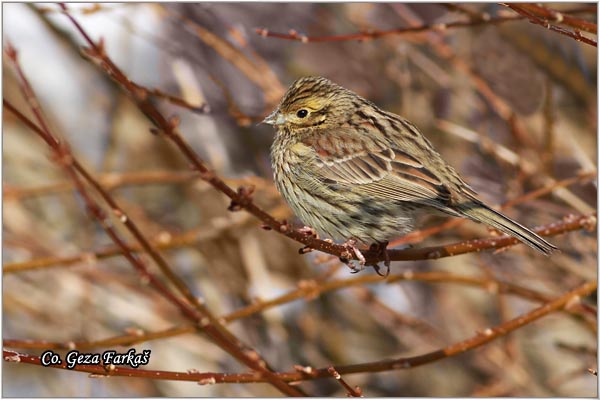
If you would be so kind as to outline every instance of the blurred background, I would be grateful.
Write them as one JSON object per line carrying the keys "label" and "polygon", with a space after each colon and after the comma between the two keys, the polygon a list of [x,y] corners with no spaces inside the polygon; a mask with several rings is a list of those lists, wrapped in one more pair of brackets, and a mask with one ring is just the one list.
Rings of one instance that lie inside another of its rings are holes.
{"label": "blurred background", "polygon": [[[324,36],[517,15],[508,8],[489,4],[223,4],[117,4],[70,4],[71,12],[95,40],[102,38],[107,53],[134,83],[186,100],[184,106],[156,95],[155,101],[166,116],[179,115],[182,135],[221,177],[232,185],[249,184],[256,186],[255,201],[276,217],[296,222],[272,184],[269,151],[274,132],[270,126],[258,124],[277,104],[286,87],[299,76],[323,75],[413,122],[486,202],[497,207],[534,190],[554,186],[554,190],[506,209],[507,214],[528,226],[549,224],[570,215],[590,215],[597,209],[597,49],[523,20],[401,35],[386,35],[374,40],[307,43],[258,35],[254,29],[311,36]],[[309,285],[376,274],[369,268],[354,276],[337,260],[315,252],[299,256],[300,244],[260,228],[260,222],[244,212],[228,213],[229,200],[196,177],[179,151],[160,135],[149,135],[150,123],[115,82],[81,55],[82,38],[55,4],[3,4],[3,44],[11,43],[53,129],[161,250],[176,272],[216,315],[224,316],[260,300],[268,300]],[[3,124],[3,339],[82,343],[190,326],[174,307],[141,280],[97,223],[90,219],[63,170],[53,163],[48,146],[5,108]],[[539,300],[442,280],[360,284],[302,298],[229,322],[228,327],[242,340],[256,349],[278,371],[292,371],[294,365],[324,367],[421,354],[451,345],[539,306]],[[588,369],[598,370],[595,299],[584,299],[589,313],[558,312],[470,352],[413,369],[343,376],[353,386],[359,385],[365,396],[438,396],[597,397],[597,379]],[[597,233],[582,230],[550,238],[562,251],[548,259],[523,246],[432,261],[392,262],[391,272],[441,272],[518,284],[553,298],[597,276]],[[5,362],[3,366],[3,396],[109,397],[114,396],[276,396],[280,393],[267,384],[225,384],[200,386],[195,383],[124,378],[92,379],[87,374]],[[151,349],[149,368],[169,371],[246,372],[246,368],[200,334],[184,329],[180,333],[130,346],[99,346],[85,351]],[[426,237],[414,246],[427,246],[489,236],[486,227],[467,222]],[[3,57],[3,98],[30,116],[11,64]],[[314,396],[343,396],[346,392],[333,378],[305,382],[299,386]],[[550,8],[596,23],[596,5],[551,3]],[[423,228],[438,226],[444,218],[424,219]],[[133,244],[134,240],[115,219],[115,228]],[[43,348],[13,348],[31,354],[41,355]],[[556,183],[573,178],[568,186]],[[143,257],[159,275],[149,257]]]}

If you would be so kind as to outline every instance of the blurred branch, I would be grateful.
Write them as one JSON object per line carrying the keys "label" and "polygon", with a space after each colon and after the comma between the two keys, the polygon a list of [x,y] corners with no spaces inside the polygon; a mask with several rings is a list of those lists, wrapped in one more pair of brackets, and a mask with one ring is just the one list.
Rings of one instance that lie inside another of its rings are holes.
{"label": "blurred branch", "polygon": [[[198,324],[198,329],[206,333],[222,348],[230,354],[253,369],[264,374],[273,385],[288,395],[302,395],[301,391],[291,387],[275,377],[256,351],[244,345],[231,334],[191,292],[184,282],[176,275],[163,257],[151,245],[134,222],[129,218],[112,197],[83,167],[73,156],[67,145],[58,140],[51,132],[43,117],[40,106],[28,81],[21,69],[17,59],[17,52],[11,45],[7,45],[6,52],[8,58],[12,63],[19,77],[22,92],[41,128],[36,126],[4,99],[4,106],[16,115],[41,137],[48,144],[55,154],[57,164],[63,167],[76,186],[93,218],[97,220],[108,235],[121,249],[124,255],[130,262],[162,295],[179,309],[183,315]],[[79,174],[97,191],[110,207],[115,216],[122,222],[156,263],[168,279],[180,292],[193,307],[190,306],[172,293],[162,282],[149,272],[144,262],[134,254],[125,242],[120,237],[109,222],[109,218],[95,201],[87,192]],[[147,100],[147,96],[137,90],[135,94]],[[67,12],[65,4],[61,4],[68,17],[75,21]],[[137,89],[132,83],[131,88]]]}
{"label": "blurred branch", "polygon": [[[340,257],[348,252],[345,246],[317,239],[313,236],[299,230],[292,229],[286,221],[279,221],[258,206],[253,202],[249,191],[244,187],[239,187],[236,191],[229,186],[209,168],[185,140],[177,130],[178,119],[174,118],[167,120],[153,104],[149,102],[145,96],[140,96],[136,87],[112,61],[104,51],[103,47],[92,40],[81,26],[67,13],[69,17],[90,47],[86,50],[90,55],[103,61],[94,63],[99,66],[108,74],[113,77],[132,98],[138,106],[164,135],[174,143],[188,160],[200,173],[201,177],[232,200],[230,210],[237,210],[245,209],[263,222],[265,228],[274,230],[305,245],[309,248],[326,252]],[[486,249],[503,247],[517,243],[516,239],[504,237],[496,239],[480,240],[430,248],[400,250],[388,250],[391,261],[398,261],[422,259],[429,259],[480,251]],[[560,222],[547,227],[539,228],[540,232],[557,234],[590,225],[591,215],[579,219],[580,226],[576,226],[577,222],[564,223]],[[368,250],[363,253],[370,265],[385,260],[386,256]]]}
{"label": "blurred branch", "polygon": [[536,4],[530,3],[517,4],[522,9],[524,9],[537,16],[553,20],[558,23],[564,24],[576,29],[578,29],[595,34],[597,34],[597,24],[579,18],[573,17],[567,14],[568,12],[563,12]]}
{"label": "blurred branch", "polygon": [[[358,299],[362,301],[372,312],[374,316],[378,314],[382,317],[378,319],[386,323],[391,332],[396,332],[403,327],[408,327],[415,331],[424,339],[429,343],[438,343],[442,344],[443,340],[439,331],[427,322],[421,319],[413,317],[404,313],[399,312],[378,299],[374,292],[365,287],[356,287],[354,291]],[[481,286],[482,289],[489,290],[489,287]],[[400,338],[403,335],[399,334]]]}
{"label": "blurred branch", "polygon": [[[115,10],[115,8],[104,7],[101,3],[94,3],[88,7],[79,7],[73,10],[74,13],[79,13],[83,15],[89,15],[94,14],[101,11],[105,11],[109,12]],[[60,12],[54,8],[38,6],[39,11],[43,13],[53,13]]]}
{"label": "blurred branch", "polygon": [[148,90],[148,95],[163,99],[171,103],[180,107],[185,108],[195,113],[210,113],[210,108],[207,103],[197,104],[192,104],[182,98],[165,93],[155,87],[150,89],[142,87],[136,85],[139,90]]}
{"label": "blurred branch", "polygon": [[[122,251],[117,246],[94,252],[86,252],[68,257],[47,257],[3,264],[3,273],[7,274],[56,266],[68,266],[79,263],[92,263],[102,259],[120,255]],[[176,235],[172,235],[165,232],[168,236],[162,236],[150,243],[156,248],[162,250],[182,247],[214,238],[225,230],[244,225],[249,220],[245,218],[241,221],[236,221],[218,228],[202,229],[200,232],[196,229]],[[122,174],[116,175],[113,180],[113,174],[100,176],[99,181],[108,189],[118,187],[122,184],[147,183],[180,181],[184,182],[193,179],[200,179],[193,173],[163,173],[146,173]],[[558,187],[566,187],[595,177],[597,172],[583,172],[574,177],[555,182],[544,187],[527,193],[500,206],[500,209],[504,210],[521,203],[529,201],[555,191]],[[439,225],[424,229],[416,230],[391,242],[389,247],[396,247],[402,244],[422,242],[425,238],[467,222],[465,219],[452,219]],[[46,193],[52,190],[68,190],[73,185],[66,182],[50,186],[28,189],[21,189],[23,192],[10,188],[4,188],[5,197],[9,198],[15,195],[32,195]],[[263,180],[256,177],[239,180],[226,180],[234,183],[245,184],[251,183],[259,187],[267,185]],[[135,252],[144,251],[140,245],[132,244],[131,249]]]}
{"label": "blurred branch", "polygon": [[460,13],[468,17],[472,20],[488,20],[492,17],[486,12],[481,12],[474,11],[470,9],[465,6],[459,4],[449,3],[443,3],[439,4],[446,8],[450,11]]}
{"label": "blurred branch", "polygon": [[255,53],[253,61],[241,51],[225,40],[186,17],[178,14],[158,3],[155,5],[160,8],[162,12],[178,20],[208,46],[218,53],[222,58],[226,60],[234,66],[262,90],[265,96],[265,106],[268,113],[279,100],[284,91],[283,87],[275,74],[264,60]]}
{"label": "blurred branch", "polygon": [[[552,18],[557,20],[557,22],[565,22],[563,14],[541,7],[533,5],[519,5],[512,3],[500,3],[503,5],[511,9],[521,15],[529,19],[530,22],[544,27],[550,30],[571,38],[579,42],[582,42],[592,46],[597,47],[597,42],[594,40],[583,36],[577,28],[573,32],[551,24],[546,17],[552,15]],[[595,30],[597,29],[595,24],[587,23],[589,24],[583,24],[586,28]],[[573,24],[573,19],[569,21]]]}
{"label": "blurred branch", "polygon": [[[470,142],[476,143],[485,151],[493,155],[498,159],[520,168],[527,173],[532,174],[539,169],[530,161],[520,156],[511,150],[480,135],[476,132],[448,121],[440,120],[437,123],[439,128],[445,131]],[[596,209],[590,206],[570,191],[562,186],[556,186],[553,190],[554,195],[558,197],[578,211],[584,213],[590,213]],[[545,185],[552,187],[556,182],[554,179],[544,173],[538,175],[538,179]],[[590,173],[596,174],[596,171]]]}
{"label": "blurred branch", "polygon": [[[375,275],[366,275],[340,280],[334,280],[322,282],[315,280],[306,280],[298,282],[298,288],[285,294],[269,300],[259,300],[252,304],[220,317],[225,324],[260,313],[272,308],[298,300],[312,301],[325,293],[346,288],[355,287],[371,284],[389,284],[405,281],[464,285],[480,288],[493,294],[499,293],[512,295],[536,302],[550,302],[552,297],[543,293],[512,283],[499,280],[489,277],[477,277],[453,274],[445,272],[419,272],[408,271],[398,274],[392,274],[384,279]],[[78,349],[84,350],[94,348],[108,347],[118,345],[125,346],[137,344],[152,340],[180,335],[193,332],[194,326],[181,326],[157,332],[144,332],[136,331],[131,334],[90,342],[57,342],[9,339],[3,341],[4,346],[17,348]],[[583,307],[574,306],[566,311],[585,319],[588,315],[596,317],[596,310],[579,305]]]}
{"label": "blurred branch", "polygon": [[[132,172],[118,173],[114,172],[101,174],[97,175],[97,179],[102,186],[107,190],[112,190],[120,187],[132,185],[145,185],[179,183],[187,183],[199,179],[196,173],[188,171],[142,171],[138,172]],[[50,195],[69,191],[74,189],[73,181],[63,181],[57,183],[27,188],[8,185],[3,185],[3,194],[6,200],[21,199],[31,197]]]}
{"label": "blurred branch", "polygon": [[[592,294],[597,288],[597,281],[587,282],[555,299],[529,312],[494,327],[485,329],[470,338],[435,351],[412,357],[405,357],[351,365],[333,366],[339,374],[348,374],[370,372],[377,372],[412,368],[455,356],[479,347],[496,339],[504,336],[547,315],[580,302],[582,298]],[[76,365],[74,371],[86,372],[103,376],[118,376],[139,377],[160,380],[193,381],[201,384],[232,383],[249,383],[266,382],[265,378],[252,373],[220,373],[170,372],[116,367],[112,368],[106,368],[102,366]],[[280,379],[287,382],[295,382],[330,377],[329,368],[321,368],[303,367],[300,371],[276,373]],[[39,357],[12,351],[3,350],[4,361],[42,365]],[[66,363],[58,365],[51,365],[52,368],[66,369]]]}
{"label": "blurred branch", "polygon": [[256,28],[255,31],[259,36],[281,39],[297,41],[304,43],[331,42],[349,41],[354,40],[362,41],[370,39],[375,39],[386,36],[421,33],[431,31],[444,31],[449,29],[471,27],[483,25],[490,25],[499,24],[507,22],[520,20],[524,17],[512,16],[499,17],[466,21],[460,21],[448,23],[442,23],[392,29],[393,30],[371,30],[355,33],[342,35],[320,36],[308,36],[300,34],[294,30],[291,30],[287,33],[272,32],[265,28]]}
{"label": "blurred branch", "polygon": [[[572,185],[576,183],[581,183],[594,178],[598,175],[596,171],[590,172],[582,172],[574,177],[561,180],[524,194],[505,203],[500,206],[500,210],[505,210],[517,205],[540,197],[547,194],[552,193],[558,188]],[[390,247],[394,247],[408,243],[417,243],[422,241],[426,238],[443,231],[458,226],[468,221],[464,219],[451,219],[439,225],[424,229],[416,230],[408,234],[390,242]]]}
{"label": "blurred branch", "polygon": [[547,78],[545,83],[546,87],[546,93],[543,106],[544,122],[544,144],[542,149],[542,155],[541,159],[543,163],[546,173],[550,178],[553,174],[554,159],[555,133],[555,125],[556,119],[554,109],[554,88],[551,79]]}
{"label": "blurred branch", "polygon": [[[95,177],[101,185],[107,190],[112,190],[127,186],[144,185],[171,184],[179,184],[192,183],[203,180],[197,172],[189,171],[158,171],[112,172],[99,174]],[[29,187],[18,187],[5,184],[3,187],[3,194],[7,200],[20,199],[39,196],[53,195],[69,191],[74,189],[73,183],[69,180],[41,186]],[[225,178],[224,181],[231,185],[253,185],[263,190],[274,189],[272,183],[263,178],[256,176],[251,176],[242,178]],[[208,184],[199,189],[203,190],[208,189]]]}
{"label": "blurred branch", "polygon": [[[303,43],[322,42],[332,42],[375,39],[386,36],[419,33],[431,31],[443,31],[456,28],[465,28],[486,25],[495,25],[507,22],[522,20],[530,17],[526,15],[506,15],[508,16],[474,18],[468,21],[460,21],[448,23],[431,24],[386,30],[371,30],[355,33],[342,35],[320,36],[308,36],[300,34],[294,30],[291,30],[287,33],[272,32],[265,28],[256,28],[254,32],[263,37],[269,37],[288,40],[298,41]],[[584,11],[590,11],[590,6],[574,9],[566,12],[574,13]],[[579,41],[591,44],[596,42],[581,36]]]}

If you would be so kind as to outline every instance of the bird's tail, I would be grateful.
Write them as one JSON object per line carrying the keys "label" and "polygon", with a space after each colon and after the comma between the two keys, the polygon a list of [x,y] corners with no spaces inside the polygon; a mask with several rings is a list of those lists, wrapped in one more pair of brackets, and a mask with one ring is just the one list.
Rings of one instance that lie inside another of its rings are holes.
{"label": "bird's tail", "polygon": [[516,222],[499,212],[494,210],[479,202],[474,202],[461,208],[462,213],[472,220],[484,223],[502,232],[515,238],[534,249],[539,251],[546,255],[551,254],[557,248],[529,229]]}

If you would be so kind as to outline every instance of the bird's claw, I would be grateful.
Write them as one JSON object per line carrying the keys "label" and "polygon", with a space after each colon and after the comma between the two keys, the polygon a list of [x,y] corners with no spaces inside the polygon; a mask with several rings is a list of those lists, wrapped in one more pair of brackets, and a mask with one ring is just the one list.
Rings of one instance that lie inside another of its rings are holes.
{"label": "bird's claw", "polygon": [[386,268],[385,274],[381,274],[381,268],[378,263],[374,263],[373,267],[375,271],[379,276],[386,277],[390,274],[390,262],[391,262],[389,254],[387,250],[387,246],[389,242],[382,242],[380,243],[373,243],[370,247],[370,251],[376,252],[377,258],[383,256],[384,260],[383,263]]}
{"label": "bird's claw", "polygon": [[[341,255],[340,260],[347,265],[351,269],[351,273],[355,273],[359,272],[363,270],[366,263],[366,259],[360,251],[356,246],[356,240],[350,239],[343,244],[345,251]],[[358,268],[351,262],[355,256],[358,260]]]}

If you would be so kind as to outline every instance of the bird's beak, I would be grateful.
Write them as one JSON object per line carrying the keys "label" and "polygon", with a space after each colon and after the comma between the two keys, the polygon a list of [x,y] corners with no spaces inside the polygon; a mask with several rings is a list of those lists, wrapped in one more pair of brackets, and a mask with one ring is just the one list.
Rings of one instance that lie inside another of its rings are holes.
{"label": "bird's beak", "polygon": [[285,118],[279,111],[279,108],[274,111],[261,122],[272,125],[280,125],[285,123]]}

